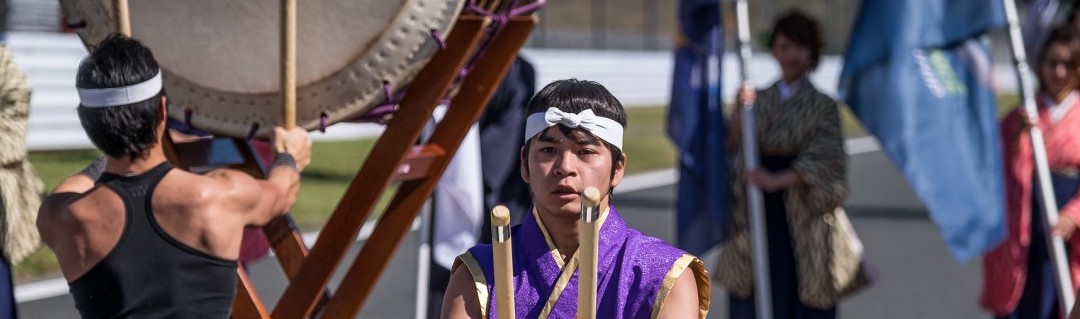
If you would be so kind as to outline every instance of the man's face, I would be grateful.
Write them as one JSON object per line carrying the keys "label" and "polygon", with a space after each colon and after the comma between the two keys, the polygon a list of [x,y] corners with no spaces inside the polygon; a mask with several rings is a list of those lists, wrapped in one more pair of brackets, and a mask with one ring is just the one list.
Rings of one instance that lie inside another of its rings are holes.
{"label": "man's face", "polygon": [[[612,177],[612,167],[614,163],[611,152],[600,139],[581,129],[575,129],[567,135],[562,133],[559,128],[553,126],[541,132],[523,152],[522,156],[527,158],[527,165],[523,159],[521,170],[522,178],[529,184],[537,209],[565,217],[576,218],[581,212],[581,204],[580,193],[587,187],[595,187],[604,194],[621,181],[624,165],[620,164],[616,167],[614,177]],[[601,201],[601,207],[607,207],[607,195]]]}

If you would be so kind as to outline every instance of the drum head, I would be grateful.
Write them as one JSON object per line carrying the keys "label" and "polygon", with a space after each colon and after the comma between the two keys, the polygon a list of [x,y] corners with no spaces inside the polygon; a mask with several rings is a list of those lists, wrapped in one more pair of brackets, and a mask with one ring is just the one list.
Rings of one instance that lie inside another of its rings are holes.
{"label": "drum head", "polygon": [[[281,61],[281,1],[155,0],[129,1],[132,36],[151,48],[162,69],[171,119],[184,120],[188,112],[193,126],[221,135],[245,137],[257,123],[256,136],[267,137],[274,126],[283,122],[280,93]],[[386,100],[384,82],[396,89],[407,85],[439,48],[433,33],[443,38],[447,35],[461,9],[464,0],[327,0],[323,1],[297,1],[297,125],[309,130],[318,129],[324,115],[329,124],[354,118]],[[116,29],[112,0],[61,0],[70,21],[83,21],[87,26],[77,31],[88,49]]]}

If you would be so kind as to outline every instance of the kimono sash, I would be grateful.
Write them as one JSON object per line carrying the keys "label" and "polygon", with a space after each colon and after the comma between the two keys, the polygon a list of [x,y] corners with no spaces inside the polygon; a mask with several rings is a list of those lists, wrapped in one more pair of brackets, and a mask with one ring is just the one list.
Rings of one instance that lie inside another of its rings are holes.
{"label": "kimono sash", "polygon": [[[709,301],[709,281],[700,260],[656,238],[650,237],[628,227],[612,207],[601,219],[598,254],[597,317],[602,318],[654,318],[678,276],[688,267],[695,272],[702,318],[707,312]],[[532,218],[526,217],[521,224],[512,228],[515,299],[516,318],[572,318],[576,315],[578,282],[576,252],[565,265],[535,213]],[[485,318],[496,318],[496,297],[495,285],[489,281],[494,275],[492,245],[477,245],[459,257],[459,264],[467,265],[476,283],[481,302],[481,308]]]}

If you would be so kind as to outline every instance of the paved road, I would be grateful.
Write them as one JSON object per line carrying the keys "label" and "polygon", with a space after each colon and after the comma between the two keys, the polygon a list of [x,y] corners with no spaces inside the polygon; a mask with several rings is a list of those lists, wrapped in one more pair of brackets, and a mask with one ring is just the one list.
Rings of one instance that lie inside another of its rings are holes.
{"label": "paved road", "polygon": [[[876,282],[872,286],[840,304],[841,318],[985,318],[989,315],[979,310],[976,303],[980,284],[981,268],[978,261],[959,266],[948,252],[943,240],[919,203],[899,174],[879,151],[851,156],[849,171],[851,192],[847,207],[853,224],[863,241],[868,258],[876,270]],[[414,309],[417,232],[412,232],[404,241],[361,313],[362,318],[412,318]],[[673,239],[673,206],[674,188],[668,185],[620,194],[616,198],[617,204],[629,224],[649,234],[669,240]],[[70,295],[63,295],[20,303],[19,310],[25,318],[76,318]],[[283,276],[275,261],[263,261],[252,266],[251,272],[257,279],[256,288],[269,306],[276,302],[285,284]],[[713,289],[713,308],[709,318],[726,318],[726,296],[721,289]],[[336,286],[338,277],[331,283]]]}

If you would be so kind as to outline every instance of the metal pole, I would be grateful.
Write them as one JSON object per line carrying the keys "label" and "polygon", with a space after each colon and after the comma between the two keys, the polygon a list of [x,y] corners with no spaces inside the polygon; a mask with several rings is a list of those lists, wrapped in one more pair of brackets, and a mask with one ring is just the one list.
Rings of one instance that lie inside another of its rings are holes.
{"label": "metal pole", "polygon": [[416,300],[414,313],[416,319],[426,319],[429,317],[428,312],[430,302],[429,298],[430,270],[430,265],[433,261],[431,255],[431,248],[432,214],[433,206],[432,200],[425,204],[421,210],[420,219],[419,245],[417,252],[417,278],[415,300]]}
{"label": "metal pole", "polygon": [[[751,246],[753,254],[755,305],[759,319],[772,319],[772,313],[771,286],[769,272],[770,268],[767,252],[768,248],[763,209],[763,196],[760,188],[747,182],[747,195],[751,230]],[[748,6],[746,0],[737,0],[736,4],[739,58],[741,69],[740,75],[742,83],[749,84],[749,62],[751,55]],[[742,143],[746,171],[757,169],[759,165],[759,159],[755,132],[753,103],[741,105]]]}
{"label": "metal pole", "polygon": [[[1064,241],[1060,238],[1051,234],[1051,226],[1058,222],[1058,211],[1051,181],[1047,160],[1047,156],[1042,132],[1039,126],[1032,126],[1029,131],[1037,174],[1037,181],[1040,191],[1037,197],[1043,209],[1044,218],[1045,240],[1050,249],[1052,262],[1058,290],[1059,304],[1064,317],[1067,317],[1074,304],[1074,293],[1065,251]],[[1038,113],[1034,95],[1034,86],[1031,80],[1031,71],[1027,59],[1020,28],[1018,23],[1016,6],[1013,0],[1003,0],[1009,28],[1010,47],[1014,58],[1014,63],[1021,89],[1021,99],[1027,114],[1037,122],[1038,118]]]}

